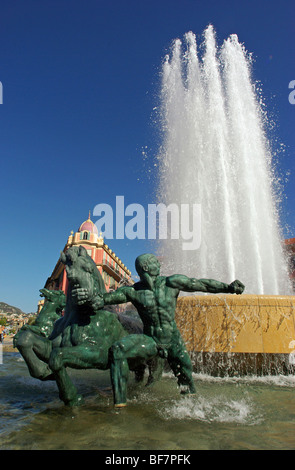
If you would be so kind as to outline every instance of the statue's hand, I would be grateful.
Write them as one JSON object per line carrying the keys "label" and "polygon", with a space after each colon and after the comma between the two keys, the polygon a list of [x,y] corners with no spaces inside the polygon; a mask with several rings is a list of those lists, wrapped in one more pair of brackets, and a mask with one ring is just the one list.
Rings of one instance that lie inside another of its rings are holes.
{"label": "statue's hand", "polygon": [[77,305],[82,305],[89,301],[90,300],[90,296],[87,288],[76,287],[72,289],[72,296],[74,299]]}
{"label": "statue's hand", "polygon": [[245,288],[245,286],[238,280],[236,280],[229,284],[229,292],[231,293],[242,294]]}
{"label": "statue's hand", "polygon": [[76,287],[72,289],[72,296],[77,304],[78,305],[83,305],[87,303],[93,308],[95,309],[99,309],[103,308],[104,304],[104,301],[102,296],[98,294],[92,297],[89,293],[88,289],[86,288],[85,288]]}
{"label": "statue's hand", "polygon": [[93,308],[96,310],[102,309],[104,306],[104,300],[102,295],[100,294],[98,294],[93,298],[91,303]]}

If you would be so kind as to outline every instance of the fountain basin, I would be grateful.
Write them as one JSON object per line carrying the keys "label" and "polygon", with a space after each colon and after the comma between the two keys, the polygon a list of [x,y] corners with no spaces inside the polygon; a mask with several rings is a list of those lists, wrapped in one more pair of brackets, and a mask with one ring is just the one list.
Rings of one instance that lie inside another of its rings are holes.
{"label": "fountain basin", "polygon": [[183,296],[178,299],[176,311],[176,321],[192,359],[194,371],[218,376],[231,375],[246,375],[250,374],[263,375],[285,374],[294,373],[295,369],[295,296],[243,295],[239,296],[235,295],[211,295]]}

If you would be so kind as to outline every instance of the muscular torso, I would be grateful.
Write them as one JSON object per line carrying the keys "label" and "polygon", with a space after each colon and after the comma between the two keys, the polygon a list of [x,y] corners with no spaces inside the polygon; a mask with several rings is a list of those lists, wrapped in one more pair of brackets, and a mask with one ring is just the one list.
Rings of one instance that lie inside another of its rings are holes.
{"label": "muscular torso", "polygon": [[153,338],[157,343],[164,344],[169,344],[174,330],[176,328],[175,319],[175,310],[177,298],[179,290],[166,286],[166,277],[160,276],[155,281],[152,290],[141,283],[135,284],[133,288],[126,289],[126,293],[128,298],[133,304],[136,307],[144,325],[144,334],[145,334]]}

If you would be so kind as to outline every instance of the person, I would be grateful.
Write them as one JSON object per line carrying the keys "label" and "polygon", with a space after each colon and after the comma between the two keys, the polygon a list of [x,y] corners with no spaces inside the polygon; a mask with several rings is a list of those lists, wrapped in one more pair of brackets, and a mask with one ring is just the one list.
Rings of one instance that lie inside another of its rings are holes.
{"label": "person", "polygon": [[130,302],[135,306],[143,323],[143,334],[131,334],[114,343],[111,349],[111,377],[114,395],[114,401],[115,407],[126,406],[127,396],[127,384],[129,372],[128,361],[148,361],[156,357],[166,358],[170,367],[178,380],[178,385],[183,388],[182,393],[194,394],[196,390],[192,376],[192,364],[184,342],[175,322],[175,311],[177,299],[180,291],[191,292],[224,293],[242,294],[245,286],[237,280],[229,284],[209,279],[197,279],[178,274],[167,276],[160,276],[160,263],[155,255],[147,253],[137,257],[135,265],[140,281],[131,286],[124,286],[112,292],[104,294],[98,298],[90,299],[85,289],[77,288],[73,293],[77,298],[77,302],[81,304],[91,301],[99,308],[106,305]]}

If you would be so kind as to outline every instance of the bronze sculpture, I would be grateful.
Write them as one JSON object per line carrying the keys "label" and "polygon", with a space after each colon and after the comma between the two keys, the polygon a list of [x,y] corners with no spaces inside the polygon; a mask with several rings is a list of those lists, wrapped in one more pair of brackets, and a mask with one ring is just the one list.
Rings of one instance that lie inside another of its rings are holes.
{"label": "bronze sculpture", "polygon": [[[161,376],[164,360],[166,360],[177,378],[179,385],[184,387],[183,393],[196,393],[192,377],[192,366],[190,358],[174,319],[176,303],[180,291],[193,292],[197,291],[214,293],[221,292],[242,294],[244,288],[243,284],[237,280],[230,284],[208,279],[195,279],[182,275],[160,276],[160,263],[153,254],[140,255],[136,260],[136,268],[141,280],[132,286],[122,287],[113,292],[107,293],[101,276],[94,262],[83,246],[69,248],[66,253],[61,253],[61,260],[65,264],[69,285],[66,301],[62,292],[41,290],[46,299],[45,304],[33,327],[23,327],[15,338],[15,344],[26,361],[31,375],[41,380],[55,380],[59,390],[59,395],[65,404],[72,406],[82,404],[82,399],[67,373],[66,368],[86,369],[93,368],[104,370],[110,369],[115,407],[125,406],[127,401],[127,386],[129,371],[135,371],[136,381],[142,381],[147,367],[149,369],[148,386]],[[131,301],[136,308],[141,320],[106,310],[103,307],[113,304],[119,304]],[[60,317],[60,312],[65,306],[64,315]],[[54,315],[59,317],[56,321]]]}
{"label": "bronze sculpture", "polygon": [[[195,388],[192,377],[192,366],[190,358],[174,319],[177,298],[181,290],[188,292],[232,293],[241,294],[245,286],[238,280],[228,284],[213,280],[189,278],[184,275],[160,276],[160,263],[154,254],[142,254],[136,260],[136,269],[140,277],[140,281],[132,286],[120,288],[113,292],[100,295],[91,301],[97,302],[101,306],[131,302],[136,308],[143,323],[143,334],[137,335],[133,334],[123,338],[113,344],[111,348],[111,375],[114,397],[114,403],[116,407],[126,406],[127,397],[127,385],[129,370],[129,363],[135,360],[145,362],[158,357],[165,358],[178,380],[178,384],[185,387],[183,393],[195,393]],[[78,287],[74,291],[78,304],[82,305],[92,300],[86,289]]]}
{"label": "bronze sculpture", "polygon": [[[82,400],[66,371],[66,367],[81,369],[95,368],[105,370],[110,368],[109,351],[113,343],[131,333],[142,333],[142,326],[140,321],[102,309],[95,300],[100,295],[105,294],[105,287],[100,274],[93,260],[89,257],[84,247],[70,247],[66,253],[61,253],[61,259],[66,266],[66,270],[69,283],[64,316],[55,321],[52,332],[46,337],[35,331],[22,329],[16,338],[15,344],[26,361],[31,375],[41,380],[55,380],[58,386],[60,398],[68,405],[79,405]],[[87,291],[92,300],[79,306],[71,291],[78,286]],[[137,380],[143,380],[144,366],[135,364],[131,369],[135,372]]]}

